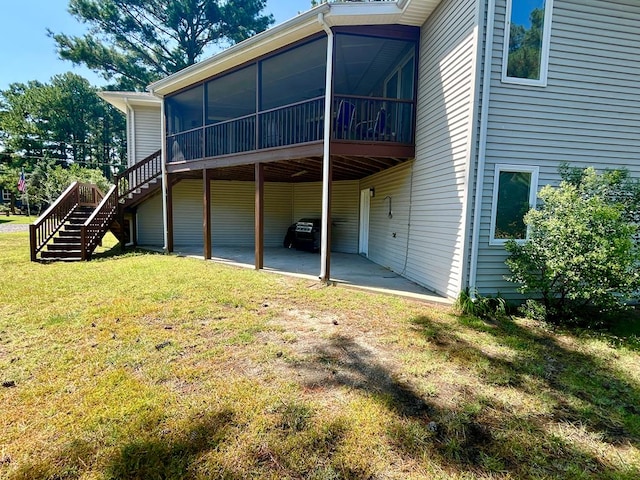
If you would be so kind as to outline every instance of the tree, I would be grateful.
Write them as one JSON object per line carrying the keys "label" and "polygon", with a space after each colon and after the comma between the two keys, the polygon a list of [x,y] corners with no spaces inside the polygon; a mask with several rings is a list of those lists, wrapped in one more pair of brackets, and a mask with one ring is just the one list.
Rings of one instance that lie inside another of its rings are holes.
{"label": "tree", "polygon": [[9,208],[11,214],[15,214],[16,200],[19,193],[17,186],[20,173],[20,169],[17,164],[14,157],[8,152],[0,152],[0,189],[10,193],[11,194]]}
{"label": "tree", "polygon": [[196,63],[209,47],[226,43],[234,44],[266,29],[274,21],[272,15],[260,15],[266,4],[266,0],[133,0],[70,0],[69,12],[79,20],[90,25],[89,33],[81,37],[49,32],[56,42],[60,57],[78,64],[83,64],[101,74],[108,80],[115,79],[122,90],[142,89],[155,80]]}
{"label": "tree", "polygon": [[529,238],[523,245],[510,240],[506,247],[510,255],[506,262],[512,273],[508,279],[519,284],[520,293],[531,294],[542,302],[539,309],[547,320],[566,321],[581,318],[590,323],[587,313],[609,311],[622,307],[625,300],[633,297],[640,289],[640,251],[637,239],[638,229],[637,215],[640,210],[640,185],[625,172],[618,170],[597,174],[593,168],[582,170],[565,168],[561,170],[563,180],[559,187],[545,186],[538,194],[543,204],[527,213],[524,220],[529,229]]}
{"label": "tree", "polygon": [[107,180],[99,169],[82,167],[77,164],[73,164],[66,168],[61,165],[56,165],[53,160],[39,162],[29,177],[27,183],[27,192],[30,201],[34,208],[42,210],[45,207],[50,206],[72,182],[75,181],[96,184],[105,194],[110,187],[109,181]]}
{"label": "tree", "polygon": [[53,77],[48,84],[33,81],[26,84],[18,83],[11,84],[8,89],[0,92],[0,141],[6,149],[23,158],[22,164],[29,172],[39,160],[52,159],[61,165],[71,162],[93,168],[102,168],[105,174],[110,175],[124,162],[126,149],[124,118],[113,108],[100,100],[87,80],[75,74],[69,73]]}

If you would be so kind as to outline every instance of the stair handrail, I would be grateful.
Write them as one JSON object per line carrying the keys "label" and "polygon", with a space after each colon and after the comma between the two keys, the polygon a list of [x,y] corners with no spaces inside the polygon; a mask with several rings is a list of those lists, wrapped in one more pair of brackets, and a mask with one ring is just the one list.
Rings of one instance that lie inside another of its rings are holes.
{"label": "stair handrail", "polygon": [[81,227],[81,235],[82,255],[81,257],[83,261],[89,259],[91,255],[117,215],[119,206],[118,197],[118,189],[116,184],[111,187],[105,196],[103,195],[102,200],[90,216]]}
{"label": "stair handrail", "polygon": [[79,204],[79,182],[73,181],[69,186],[58,198],[34,223],[29,226],[30,234],[30,251],[31,261],[37,261],[37,255],[51,238],[56,234],[71,213]]}
{"label": "stair handrail", "polygon": [[116,177],[116,183],[119,192],[118,201],[126,201],[129,194],[158,177],[162,175],[161,150],[158,150],[125,170]]}
{"label": "stair handrail", "polygon": [[99,204],[102,199],[104,198],[104,194],[98,186],[94,184],[78,182],[78,193],[79,197],[78,206],[87,206],[94,207]]}

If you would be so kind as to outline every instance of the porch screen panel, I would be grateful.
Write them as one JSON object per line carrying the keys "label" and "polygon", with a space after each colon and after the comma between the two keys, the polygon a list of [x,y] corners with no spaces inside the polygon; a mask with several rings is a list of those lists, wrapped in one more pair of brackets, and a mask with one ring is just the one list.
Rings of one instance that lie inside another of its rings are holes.
{"label": "porch screen panel", "polygon": [[203,85],[199,85],[170,97],[165,100],[166,111],[167,145],[168,162],[174,162],[185,161],[202,158],[203,154],[202,130],[203,122],[203,96],[204,90]]}
{"label": "porch screen panel", "polygon": [[326,71],[326,57],[327,39],[324,37],[301,45],[262,61],[260,65],[261,70],[259,129],[260,148],[267,148],[316,141],[322,138],[323,111],[323,101]]}
{"label": "porch screen panel", "polygon": [[256,148],[255,141],[255,119],[257,95],[257,83],[256,76],[257,66],[255,64],[215,79],[206,84],[206,109],[205,113],[206,125],[206,157],[253,150]]}
{"label": "porch screen panel", "polygon": [[340,132],[340,138],[347,138],[357,140],[376,140],[413,143],[413,128],[415,92],[414,79],[416,50],[415,41],[355,34],[341,33],[336,36],[336,59],[334,69],[334,91],[336,108],[341,109],[347,102],[350,111],[355,111],[354,118],[349,121],[349,133]]}

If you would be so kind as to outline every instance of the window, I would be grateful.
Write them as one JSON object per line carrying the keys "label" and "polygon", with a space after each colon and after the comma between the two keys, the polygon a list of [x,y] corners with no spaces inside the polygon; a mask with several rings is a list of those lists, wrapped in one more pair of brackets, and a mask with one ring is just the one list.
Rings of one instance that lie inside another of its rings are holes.
{"label": "window", "polygon": [[502,81],[507,82],[541,86],[546,86],[553,0],[508,0],[506,16]]}
{"label": "window", "polygon": [[6,202],[7,202],[11,200],[11,192],[8,190],[4,190],[3,188],[2,193],[2,200]]}
{"label": "window", "polygon": [[526,167],[507,165],[496,165],[495,171],[490,236],[490,244],[495,245],[504,244],[508,239],[523,240],[527,239],[527,228],[524,222],[524,216],[531,207],[535,204],[538,179],[538,167]]}

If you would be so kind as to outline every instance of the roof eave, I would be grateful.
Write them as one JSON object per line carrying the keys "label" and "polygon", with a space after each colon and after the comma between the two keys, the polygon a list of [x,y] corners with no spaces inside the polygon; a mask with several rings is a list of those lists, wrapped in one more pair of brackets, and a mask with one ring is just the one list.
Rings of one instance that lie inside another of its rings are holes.
{"label": "roof eave", "polygon": [[147,92],[134,92],[112,91],[100,91],[96,94],[101,98],[122,112],[126,114],[128,105],[154,107],[160,108],[161,104],[161,100]]}

